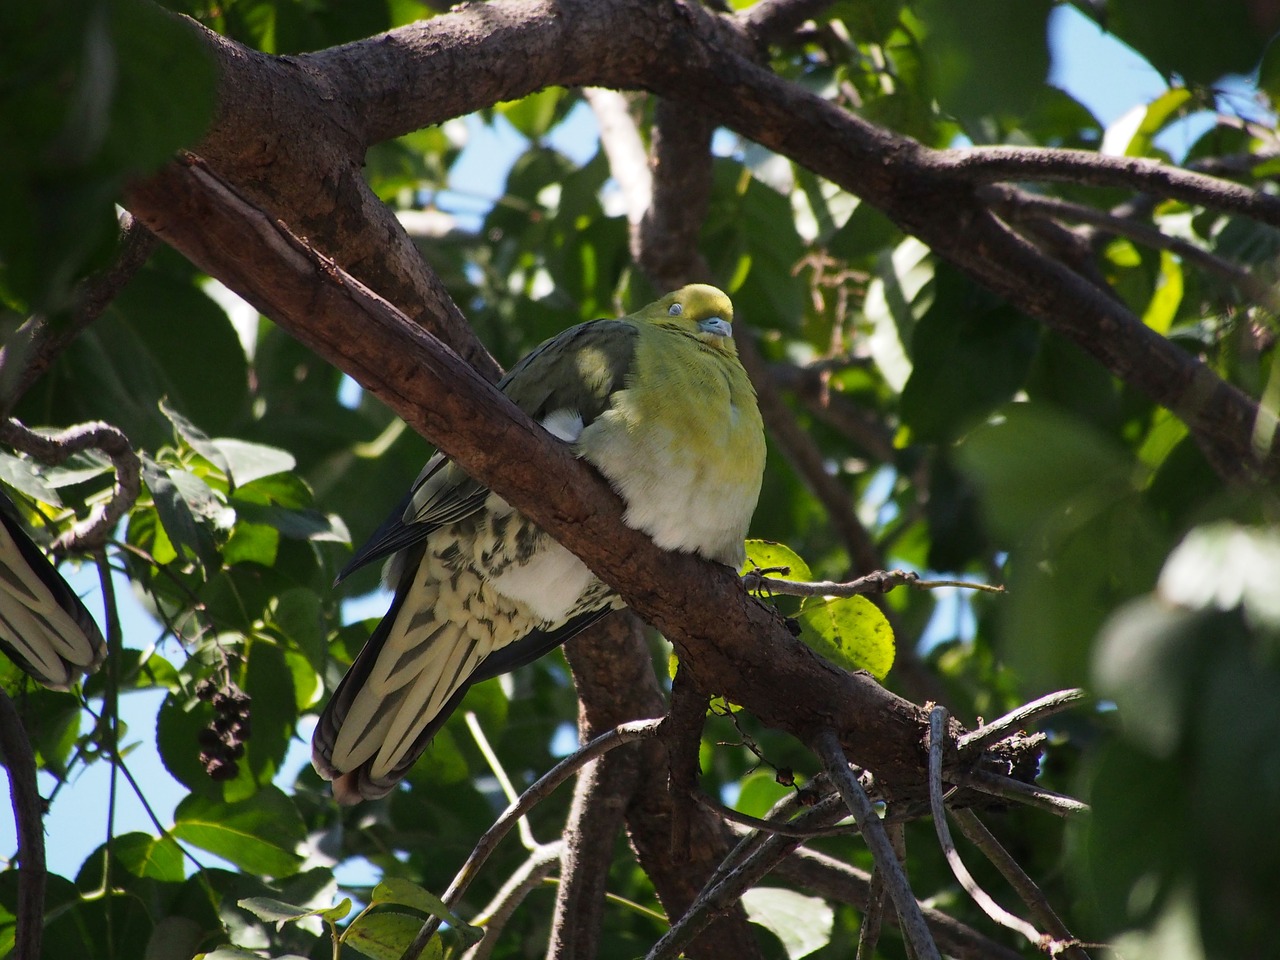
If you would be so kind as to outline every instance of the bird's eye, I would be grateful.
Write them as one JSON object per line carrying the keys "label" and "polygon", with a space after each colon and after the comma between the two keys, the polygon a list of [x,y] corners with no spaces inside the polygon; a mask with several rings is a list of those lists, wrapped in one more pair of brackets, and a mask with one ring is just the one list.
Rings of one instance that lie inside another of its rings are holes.
{"label": "bird's eye", "polygon": [[680,316],[684,310],[680,303],[675,303],[668,309],[669,316]]}

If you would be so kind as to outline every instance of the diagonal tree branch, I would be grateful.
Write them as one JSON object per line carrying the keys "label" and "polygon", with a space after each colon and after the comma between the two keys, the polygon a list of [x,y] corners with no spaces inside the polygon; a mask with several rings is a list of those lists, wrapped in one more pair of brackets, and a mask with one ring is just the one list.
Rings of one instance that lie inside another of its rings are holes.
{"label": "diagonal tree branch", "polygon": [[[1097,182],[1177,197],[1280,223],[1280,200],[1232,183],[1147,161],[1057,151],[937,151],[873,125],[752,63],[753,45],[739,23],[687,2],[654,5],[635,0],[565,0],[537,2],[497,0],[393,31],[386,35],[297,58],[307,70],[283,69],[278,62],[213,39],[224,66],[224,96],[238,121],[260,114],[263,97],[283,105],[294,88],[311,129],[294,130],[306,144],[326,135],[326,119],[338,128],[316,151],[308,183],[344,182],[355,174],[362,146],[552,84],[644,88],[692,106],[875,204],[902,227],[1015,306],[1074,340],[1109,370],[1183,418],[1221,473],[1237,479],[1280,471],[1280,449],[1252,449],[1256,403],[1138,320],[1131,312],[1003,225],[976,194],[978,186],[998,179],[1057,179],[1078,173]],[[380,279],[370,271],[375,248],[383,258],[388,238],[382,227],[330,225],[333,196],[311,197],[311,205],[275,196],[270,209],[296,223],[360,276],[413,310],[414,316],[469,352],[475,343],[398,276]],[[258,140],[270,129],[232,128],[217,126],[203,148],[217,166],[262,153]],[[398,268],[420,286],[429,272],[408,262]],[[282,108],[271,115],[272,123],[286,122]],[[231,172],[240,182],[256,169]]]}

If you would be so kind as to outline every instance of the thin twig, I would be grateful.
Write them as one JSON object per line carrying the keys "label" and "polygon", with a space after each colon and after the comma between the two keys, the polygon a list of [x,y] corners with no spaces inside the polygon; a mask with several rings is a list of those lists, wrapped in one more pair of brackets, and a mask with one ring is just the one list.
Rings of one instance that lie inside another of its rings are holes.
{"label": "thin twig", "polygon": [[[479,840],[441,899],[451,908],[459,899],[498,844],[510,830],[513,824],[587,763],[622,745],[656,736],[661,723],[659,718],[623,724],[599,736],[559,763],[528,788],[517,801],[509,806]],[[441,917],[430,917],[422,926],[417,935],[402,955],[402,960],[417,960],[440,925]]]}
{"label": "thin twig", "polygon": [[956,746],[962,754],[980,752],[992,743],[1002,739],[1030,724],[1071,708],[1086,698],[1086,692],[1079,688],[1071,688],[1047,695],[1025,704],[997,719],[961,736]]}
{"label": "thin twig", "polygon": [[[805,847],[800,847],[786,856],[772,871],[772,877],[836,903],[847,903],[864,912],[870,907],[871,877],[869,873],[847,863],[843,860]],[[993,940],[940,910],[922,905],[921,909],[935,941],[944,954],[957,960],[1021,960],[1021,953]],[[896,924],[897,916],[892,910],[884,914],[889,923]]]}
{"label": "thin twig", "polygon": [[82,423],[52,435],[37,433],[13,418],[0,422],[0,440],[47,464],[61,464],[74,454],[90,448],[101,450],[111,460],[115,470],[115,488],[109,503],[95,506],[88,517],[55,540],[51,548],[56,553],[93,550],[104,545],[117,521],[125,515],[137,500],[140,490],[140,461],[126,435],[116,427],[100,421]]}
{"label": "thin twig", "polygon": [[[752,832],[743,838],[717,868],[696,899],[647,954],[646,960],[671,960],[682,955],[686,947],[717,914],[740,900],[742,893],[756,884],[783,858],[798,846],[798,841],[773,833]],[[820,802],[800,819],[802,825],[826,823],[843,815],[843,807],[837,796],[833,795]],[[785,816],[790,808],[792,797],[776,806],[775,810]]]}
{"label": "thin twig", "polygon": [[946,742],[945,732],[949,716],[945,707],[935,705],[930,716],[929,753],[929,771],[930,797],[935,828],[940,845],[954,876],[970,897],[991,920],[1021,934],[1034,944],[1039,945],[1043,939],[1041,933],[1030,924],[1006,911],[978,885],[961,859],[951,837],[946,816],[942,775],[943,750]]}
{"label": "thin twig", "polygon": [[489,960],[504,927],[531,891],[536,889],[555,869],[559,862],[562,844],[557,841],[535,848],[521,865],[507,880],[488,903],[472,921],[475,925],[484,927],[484,936],[463,955],[463,960]]}
{"label": "thin twig", "polygon": [[[7,413],[77,336],[104,313],[108,306],[148,260],[157,243],[155,235],[129,213],[125,211],[120,218],[119,247],[115,262],[108,268],[82,282],[76,292],[77,305],[70,319],[56,330],[52,330],[46,318],[37,316],[30,319],[0,349],[0,383],[11,386],[0,400],[0,411]],[[10,371],[10,365],[18,365],[20,369]]]}
{"label": "thin twig", "polygon": [[[518,802],[519,796],[501,763],[479,724],[476,714],[472,711],[466,711],[464,719],[482,755],[485,759],[503,791],[509,805]],[[517,822],[522,844],[528,851],[534,851],[541,846],[533,835],[527,816],[521,816]]]}
{"label": "thin twig", "polygon": [[873,869],[870,878],[870,887],[867,906],[860,926],[856,960],[872,960],[879,940],[887,895],[882,873],[877,869]]}
{"label": "thin twig", "polygon": [[[113,886],[111,877],[115,836],[115,821],[120,771],[117,761],[119,757],[119,674],[123,648],[123,637],[111,569],[105,549],[97,549],[95,556],[104,606],[108,652],[106,668],[106,689],[103,696],[104,734],[107,740],[107,752],[112,759],[107,808],[107,833],[103,851],[102,891],[110,897]],[[108,957],[114,955],[115,935],[113,915],[115,911],[108,910],[106,920],[106,944]]]}
{"label": "thin twig", "polygon": [[35,758],[29,739],[13,702],[0,688],[0,751],[9,774],[11,799],[18,841],[19,881],[14,960],[38,960],[41,952],[45,890],[47,877],[43,825],[44,803],[39,793]]}
{"label": "thin twig", "polygon": [[965,775],[962,785],[989,794],[1033,806],[1064,818],[1088,813],[1090,809],[1088,804],[1071,797],[1009,777],[980,769],[973,769]]}
{"label": "thin twig", "polygon": [[772,572],[788,572],[781,567],[747,571],[742,577],[745,588],[750,591],[766,590],[771,594],[805,597],[818,596],[848,597],[857,595],[880,594],[899,586],[909,586],[916,589],[960,588],[1000,594],[1005,592],[1004,587],[963,580],[924,580],[914,571],[894,570],[890,571],[880,570],[847,582],[824,581],[808,582],[771,578],[766,575]]}
{"label": "thin twig", "polygon": [[857,835],[860,831],[856,824],[814,827],[804,827],[751,816],[730,808],[704,793],[698,792],[693,795],[696,802],[719,816],[732,823],[764,833],[799,839],[810,839],[824,837]]}
{"label": "thin twig", "polygon": [[881,822],[869,798],[850,770],[847,757],[836,733],[828,727],[818,734],[813,745],[824,767],[860,826],[877,868],[884,876],[884,882],[898,914],[900,928],[918,960],[941,960],[938,948],[933,940],[918,903]]}
{"label": "thin twig", "polygon": [[1060,918],[1038,886],[971,809],[952,809],[951,814],[962,834],[982,852],[1007,880],[1040,925],[1048,932],[1059,947],[1060,955],[1070,960],[1090,960],[1088,955]]}

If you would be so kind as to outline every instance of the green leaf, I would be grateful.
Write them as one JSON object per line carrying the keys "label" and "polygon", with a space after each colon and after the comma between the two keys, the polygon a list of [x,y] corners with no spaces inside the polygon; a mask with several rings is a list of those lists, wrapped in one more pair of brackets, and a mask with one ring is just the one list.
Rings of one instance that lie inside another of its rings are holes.
{"label": "green leaf", "polygon": [[901,402],[902,418],[915,439],[933,442],[949,441],[1001,404],[1009,401],[1024,383],[1038,344],[1039,327],[999,298],[976,285],[951,267],[941,267],[937,272],[932,305],[915,326],[911,341],[913,369],[903,388]]}
{"label": "green leaf", "polygon": [[1135,107],[1123,115],[1106,130],[1102,148],[1103,152],[1129,156],[1158,156],[1161,152],[1154,146],[1154,140],[1170,123],[1184,115],[1193,96],[1190,90],[1182,87],[1175,87],[1162,94],[1145,107]]}
{"label": "green leaf", "polygon": [[184,496],[166,468],[144,453],[141,457],[142,463],[142,478],[153,499],[161,523],[173,546],[187,559],[195,559],[204,555],[206,551],[201,531]]}
{"label": "green leaf", "polygon": [[238,515],[253,523],[270,526],[277,530],[282,536],[297,540],[351,543],[350,534],[341,518],[333,514],[326,515],[312,509],[293,509],[242,502],[239,498],[240,490],[230,499]]}
{"label": "green leaf", "polygon": [[265,786],[271,783],[283,763],[297,720],[296,700],[292,675],[280,646],[273,641],[254,636],[246,646],[246,663],[240,682],[243,689],[251,698],[252,735],[245,744],[246,752],[240,763],[251,772],[253,782],[236,780],[226,783],[228,801],[240,798],[236,795],[242,790],[247,793],[256,791],[254,783]]}
{"label": "green leaf", "polygon": [[288,590],[280,594],[268,614],[270,624],[299,649],[317,672],[324,672],[328,661],[328,648],[324,612],[319,598],[313,590],[299,587]]}
{"label": "green leaf", "polygon": [[175,810],[174,836],[224,858],[246,872],[279,877],[294,874],[304,860],[295,851],[306,838],[306,827],[291,800],[275,787],[266,785],[251,798],[233,803],[226,803],[196,795],[187,796]]}
{"label": "green leaf", "polygon": [[265,477],[294,470],[297,464],[293,454],[279,448],[235,438],[217,438],[211,442],[225,460],[230,476],[237,486],[243,486]]}
{"label": "green leaf", "polygon": [[777,782],[776,774],[763,771],[758,771],[745,777],[735,806],[737,810],[750,816],[761,818],[765,816],[779,800],[794,795],[794,790]]}
{"label": "green leaf", "polygon": [[150,836],[140,832],[133,832],[116,837],[112,849],[114,856],[135,876],[170,882],[181,882],[185,877],[183,852],[172,838]]}
{"label": "green leaf", "polygon": [[147,944],[142,960],[189,960],[201,945],[207,942],[208,930],[200,923],[190,917],[178,915],[171,915],[158,918]]}
{"label": "green leaf", "polygon": [[550,87],[519,100],[498,104],[497,111],[503,116],[523,135],[531,141],[537,141],[546,135],[557,120],[560,106],[566,95],[566,91],[558,87]]}
{"label": "green leaf", "polygon": [[1225,521],[1194,527],[1172,552],[1160,575],[1158,592],[1164,601],[1195,610],[1208,609],[1229,610],[1242,606],[1253,622],[1280,628],[1280,531],[1273,527],[1247,527]]}
{"label": "green leaf", "polygon": [[[415,916],[392,911],[381,911],[361,916],[349,926],[342,936],[342,942],[354,948],[372,960],[399,960],[422,926],[422,920]],[[438,935],[433,935],[421,955],[424,960],[443,960],[444,953],[443,943]]]}
{"label": "green leaf", "polygon": [[834,911],[825,901],[786,889],[770,887],[756,887],[746,891],[740,899],[750,921],[766,928],[781,940],[788,960],[798,960],[822,948],[830,942],[834,923]]}
{"label": "green leaf", "polygon": [[394,904],[410,907],[438,917],[447,922],[467,945],[478,942],[485,932],[480,928],[469,925],[448,908],[441,899],[420,886],[402,878],[390,877],[385,879],[376,886],[371,897],[370,904]]}
{"label": "green leaf", "polygon": [[1183,0],[1167,10],[1168,15],[1158,15],[1145,0],[1109,0],[1105,5],[1096,6],[1085,4],[1077,8],[1098,20],[1103,28],[1121,39],[1149,61],[1156,70],[1166,77],[1176,75],[1191,84],[1207,86],[1229,73],[1247,75],[1253,72],[1275,30],[1275,18],[1264,19],[1248,3],[1221,3],[1216,0]]}
{"label": "green leaf", "polygon": [[158,405],[163,414],[173,425],[178,435],[198,453],[225,474],[230,473],[227,461],[221,449],[200,429],[170,406],[163,398]]}
{"label": "green leaf", "polygon": [[750,539],[745,542],[747,558],[739,574],[745,574],[755,569],[788,568],[788,573],[770,573],[770,578],[799,582],[812,582],[813,576],[806,562],[790,548],[784,544],[766,540]]}
{"label": "green leaf", "polygon": [[346,917],[352,907],[351,898],[345,898],[337,905],[327,908],[311,908],[288,903],[268,897],[252,897],[236,901],[238,905],[263,920],[276,923],[278,927],[288,922],[311,916],[318,916],[335,923]]}
{"label": "green leaf", "polygon": [[1135,489],[1136,464],[1127,450],[1080,418],[1070,416],[1046,405],[1018,402],[1005,407],[987,423],[973,430],[958,446],[957,463],[983,492],[991,527],[1008,537],[1018,537],[1050,518],[1062,515],[1066,504],[1072,503],[1071,521],[1080,522],[1093,512]]}
{"label": "green leaf", "polygon": [[[1052,7],[1048,0],[975,0],[959,6],[946,0],[920,0],[912,6],[923,21],[926,33],[921,47],[928,70],[928,80],[943,110],[970,124],[988,117],[1018,116],[1030,111],[1041,94],[1048,72],[1047,20]],[[999,82],[990,82],[993,64],[998,64]]]}
{"label": "green leaf", "polygon": [[387,877],[374,887],[370,900],[370,904],[394,904],[410,907],[441,918],[452,921],[454,915],[441,899],[413,882],[399,877]]}
{"label": "green leaf", "polygon": [[34,462],[0,450],[0,481],[20,491],[33,499],[46,504],[61,505],[61,500],[57,492],[42,476],[40,470]]}
{"label": "green leaf", "polygon": [[797,617],[802,629],[800,639],[821,655],[848,670],[865,670],[882,681],[894,662],[895,642],[892,629],[884,615],[871,601],[860,595],[846,598],[806,598]]}
{"label": "green leaf", "polygon": [[1271,39],[1259,66],[1258,77],[1258,88],[1269,98],[1273,111],[1280,106],[1280,33]]}
{"label": "green leaf", "polygon": [[229,567],[237,564],[252,563],[267,567],[273,566],[278,556],[280,540],[279,531],[269,525],[248,522],[241,519],[236,522],[231,531],[231,535],[222,549],[223,562]]}

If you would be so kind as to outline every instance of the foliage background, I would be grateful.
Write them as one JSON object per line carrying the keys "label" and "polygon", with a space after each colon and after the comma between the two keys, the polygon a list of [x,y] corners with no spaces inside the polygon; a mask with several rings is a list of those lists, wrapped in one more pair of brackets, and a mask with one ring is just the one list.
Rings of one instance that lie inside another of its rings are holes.
{"label": "foliage background", "polygon": [[[881,563],[1008,584],[1007,598],[961,598],[939,619],[935,595],[900,591],[889,596],[904,659],[932,621],[923,670],[887,681],[913,700],[942,695],[965,723],[995,715],[1050,689],[1082,684],[1099,704],[1054,722],[1041,782],[1090,800],[1094,814],[1070,829],[1036,811],[1011,810],[993,824],[1082,938],[1117,941],[1124,956],[1260,956],[1268,940],[1269,880],[1280,860],[1271,817],[1280,806],[1275,592],[1280,562],[1271,492],[1224,485],[1179,420],[1097,365],[1082,349],[1011,308],[867,205],[782,158],[722,133],[698,248],[734,303],[840,497],[820,497],[791,449],[774,444],[753,535],[789,543],[821,577],[844,578],[859,567],[838,511],[866,527]],[[331,582],[347,547],[373,530],[430,452],[427,443],[263,317],[233,324],[215,284],[162,245],[94,322],[75,337],[11,411],[26,424],[60,426],[101,418],[123,429],[144,458],[145,492],[105,555],[167,632],[136,631],[79,698],[32,688],[10,667],[0,680],[18,700],[45,773],[75,792],[79,771],[123,748],[110,789],[124,793],[132,734],[115,723],[117,696],[161,688],[156,744],[166,768],[188,792],[169,823],[109,838],[72,876],[50,878],[46,956],[185,957],[229,939],[244,947],[319,956],[329,947],[303,926],[277,930],[233,905],[252,894],[326,907],[339,897],[335,864],[349,884],[403,876],[439,893],[504,801],[460,713],[391,801],[340,813],[311,769],[278,783],[288,752],[372,625],[344,622]],[[1173,81],[1169,90],[1109,129],[1047,79],[1046,4],[987,2],[963,17],[952,4],[831,3],[814,31],[773,51],[774,71],[935,148],[972,142],[1073,147],[1168,159],[1158,134],[1190,112],[1210,107],[1221,114],[1179,160],[1274,190],[1276,69],[1248,4],[1108,4],[1106,25]],[[114,203],[127,182],[198,139],[213,110],[213,69],[187,34],[144,3],[82,1],[0,14],[0,194],[6,358],[0,385],[12,397],[21,365],[19,323],[40,314],[56,332],[75,327],[75,281],[115,257]],[[504,366],[567,324],[639,305],[657,291],[632,262],[627,218],[603,150],[579,163],[554,146],[583,93],[555,88],[483,111],[473,123],[510,125],[528,141],[492,207],[454,189],[463,139],[456,121],[373,146],[364,171],[379,196],[401,211],[423,253],[486,346]],[[1253,292],[1176,252],[1099,231],[1087,236],[1097,277],[1154,329],[1275,410],[1274,316]],[[432,14],[419,4],[235,2],[170,6],[255,49],[282,55],[338,45]],[[575,693],[560,655],[475,690],[468,703],[518,787],[552,766],[556,731],[575,716]],[[1273,286],[1280,234],[1271,226],[1178,203],[1063,182],[1046,194],[1131,214]],[[51,470],[6,454],[0,467],[50,537],[109,494],[108,465],[88,455]],[[723,717],[709,722],[702,744],[703,787],[757,816],[785,792]],[[234,780],[213,782],[200,769],[198,735],[213,717],[195,683],[232,680],[253,698],[252,734]],[[985,931],[990,927],[956,889],[923,823],[908,828],[913,884],[950,912]],[[502,934],[497,957],[542,952],[556,892],[538,888]],[[608,908],[600,956],[642,955],[664,927],[648,913]],[[742,716],[738,722],[773,766],[815,772],[806,750]],[[609,890],[660,913],[652,887],[619,842]],[[467,899],[473,914],[527,855],[509,841]],[[860,916],[839,904],[817,956],[849,955]],[[567,789],[536,808],[534,834],[557,836],[570,799]],[[1258,103],[1215,84],[1260,69]],[[857,841],[815,844],[846,862],[870,866]],[[646,132],[656,107],[642,96],[630,108]],[[14,871],[0,875],[12,938]],[[224,865],[194,872],[194,861],[215,853]]]}

